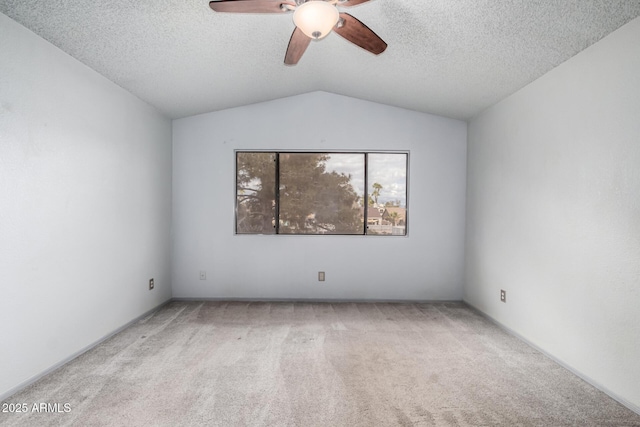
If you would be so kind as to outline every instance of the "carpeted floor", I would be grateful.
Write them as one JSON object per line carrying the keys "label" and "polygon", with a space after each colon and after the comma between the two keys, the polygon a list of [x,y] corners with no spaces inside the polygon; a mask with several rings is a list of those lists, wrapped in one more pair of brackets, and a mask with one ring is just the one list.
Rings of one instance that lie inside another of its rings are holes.
{"label": "carpeted floor", "polygon": [[[28,403],[28,413],[0,413],[1,426],[396,426],[640,426],[640,417],[460,303],[414,304],[364,303],[172,302],[156,313],[140,321],[3,403]],[[58,412],[34,412],[33,403],[58,403]]]}

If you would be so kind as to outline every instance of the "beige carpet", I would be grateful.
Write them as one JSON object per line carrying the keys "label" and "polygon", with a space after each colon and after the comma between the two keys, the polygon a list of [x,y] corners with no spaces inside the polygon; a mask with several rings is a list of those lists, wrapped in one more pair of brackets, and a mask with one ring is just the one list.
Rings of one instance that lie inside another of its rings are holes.
{"label": "beige carpet", "polygon": [[[0,425],[9,426],[375,426],[640,426],[640,415],[633,413],[519,340],[512,337],[463,304],[315,303],[173,302],[151,316],[140,321],[12,398],[4,403],[28,403],[28,413],[0,413]],[[31,412],[33,403],[59,403],[60,413]]]}

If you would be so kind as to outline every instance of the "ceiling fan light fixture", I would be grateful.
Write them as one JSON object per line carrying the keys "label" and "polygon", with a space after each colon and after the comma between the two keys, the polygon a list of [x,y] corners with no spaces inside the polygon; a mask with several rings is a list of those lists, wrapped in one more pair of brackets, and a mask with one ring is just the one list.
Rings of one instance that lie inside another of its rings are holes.
{"label": "ceiling fan light fixture", "polygon": [[337,9],[333,4],[320,0],[313,0],[304,3],[296,8],[293,15],[293,20],[295,24],[304,34],[313,39],[321,39],[328,35],[339,20],[339,13]]}

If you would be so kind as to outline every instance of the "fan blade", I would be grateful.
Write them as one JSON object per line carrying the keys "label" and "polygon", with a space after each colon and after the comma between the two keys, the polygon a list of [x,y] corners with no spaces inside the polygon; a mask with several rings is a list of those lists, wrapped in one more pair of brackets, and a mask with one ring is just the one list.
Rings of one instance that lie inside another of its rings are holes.
{"label": "fan blade", "polygon": [[347,7],[358,5],[362,3],[368,2],[370,0],[339,0],[336,6]]}
{"label": "fan blade", "polygon": [[376,34],[364,24],[354,17],[346,13],[340,13],[340,17],[342,21],[342,26],[340,26],[340,21],[334,29],[335,32],[347,40],[368,51],[377,55],[383,52],[387,48],[387,44]]}
{"label": "fan blade", "polygon": [[283,4],[295,7],[295,2],[288,0],[218,0],[214,1],[210,1],[209,5],[214,11],[219,12],[244,13],[278,13],[287,12],[288,10],[281,7]]}
{"label": "fan blade", "polygon": [[284,63],[288,65],[293,65],[297,64],[311,42],[311,38],[307,37],[297,26],[291,36],[291,37],[285,57]]}

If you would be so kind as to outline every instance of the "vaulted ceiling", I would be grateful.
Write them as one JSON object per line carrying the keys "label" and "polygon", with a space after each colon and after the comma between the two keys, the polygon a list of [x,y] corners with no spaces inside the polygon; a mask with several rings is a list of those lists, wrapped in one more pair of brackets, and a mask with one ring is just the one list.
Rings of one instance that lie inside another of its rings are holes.
{"label": "vaulted ceiling", "polygon": [[291,14],[230,14],[212,12],[206,0],[0,0],[0,11],[158,109],[168,117],[177,118],[320,90],[459,119],[467,119],[514,92],[621,26],[640,15],[640,0],[374,0],[348,8],[338,8],[361,20],[389,44],[386,51],[377,57],[333,34],[322,40],[312,42],[297,66],[284,66],[283,59],[294,26]]}

